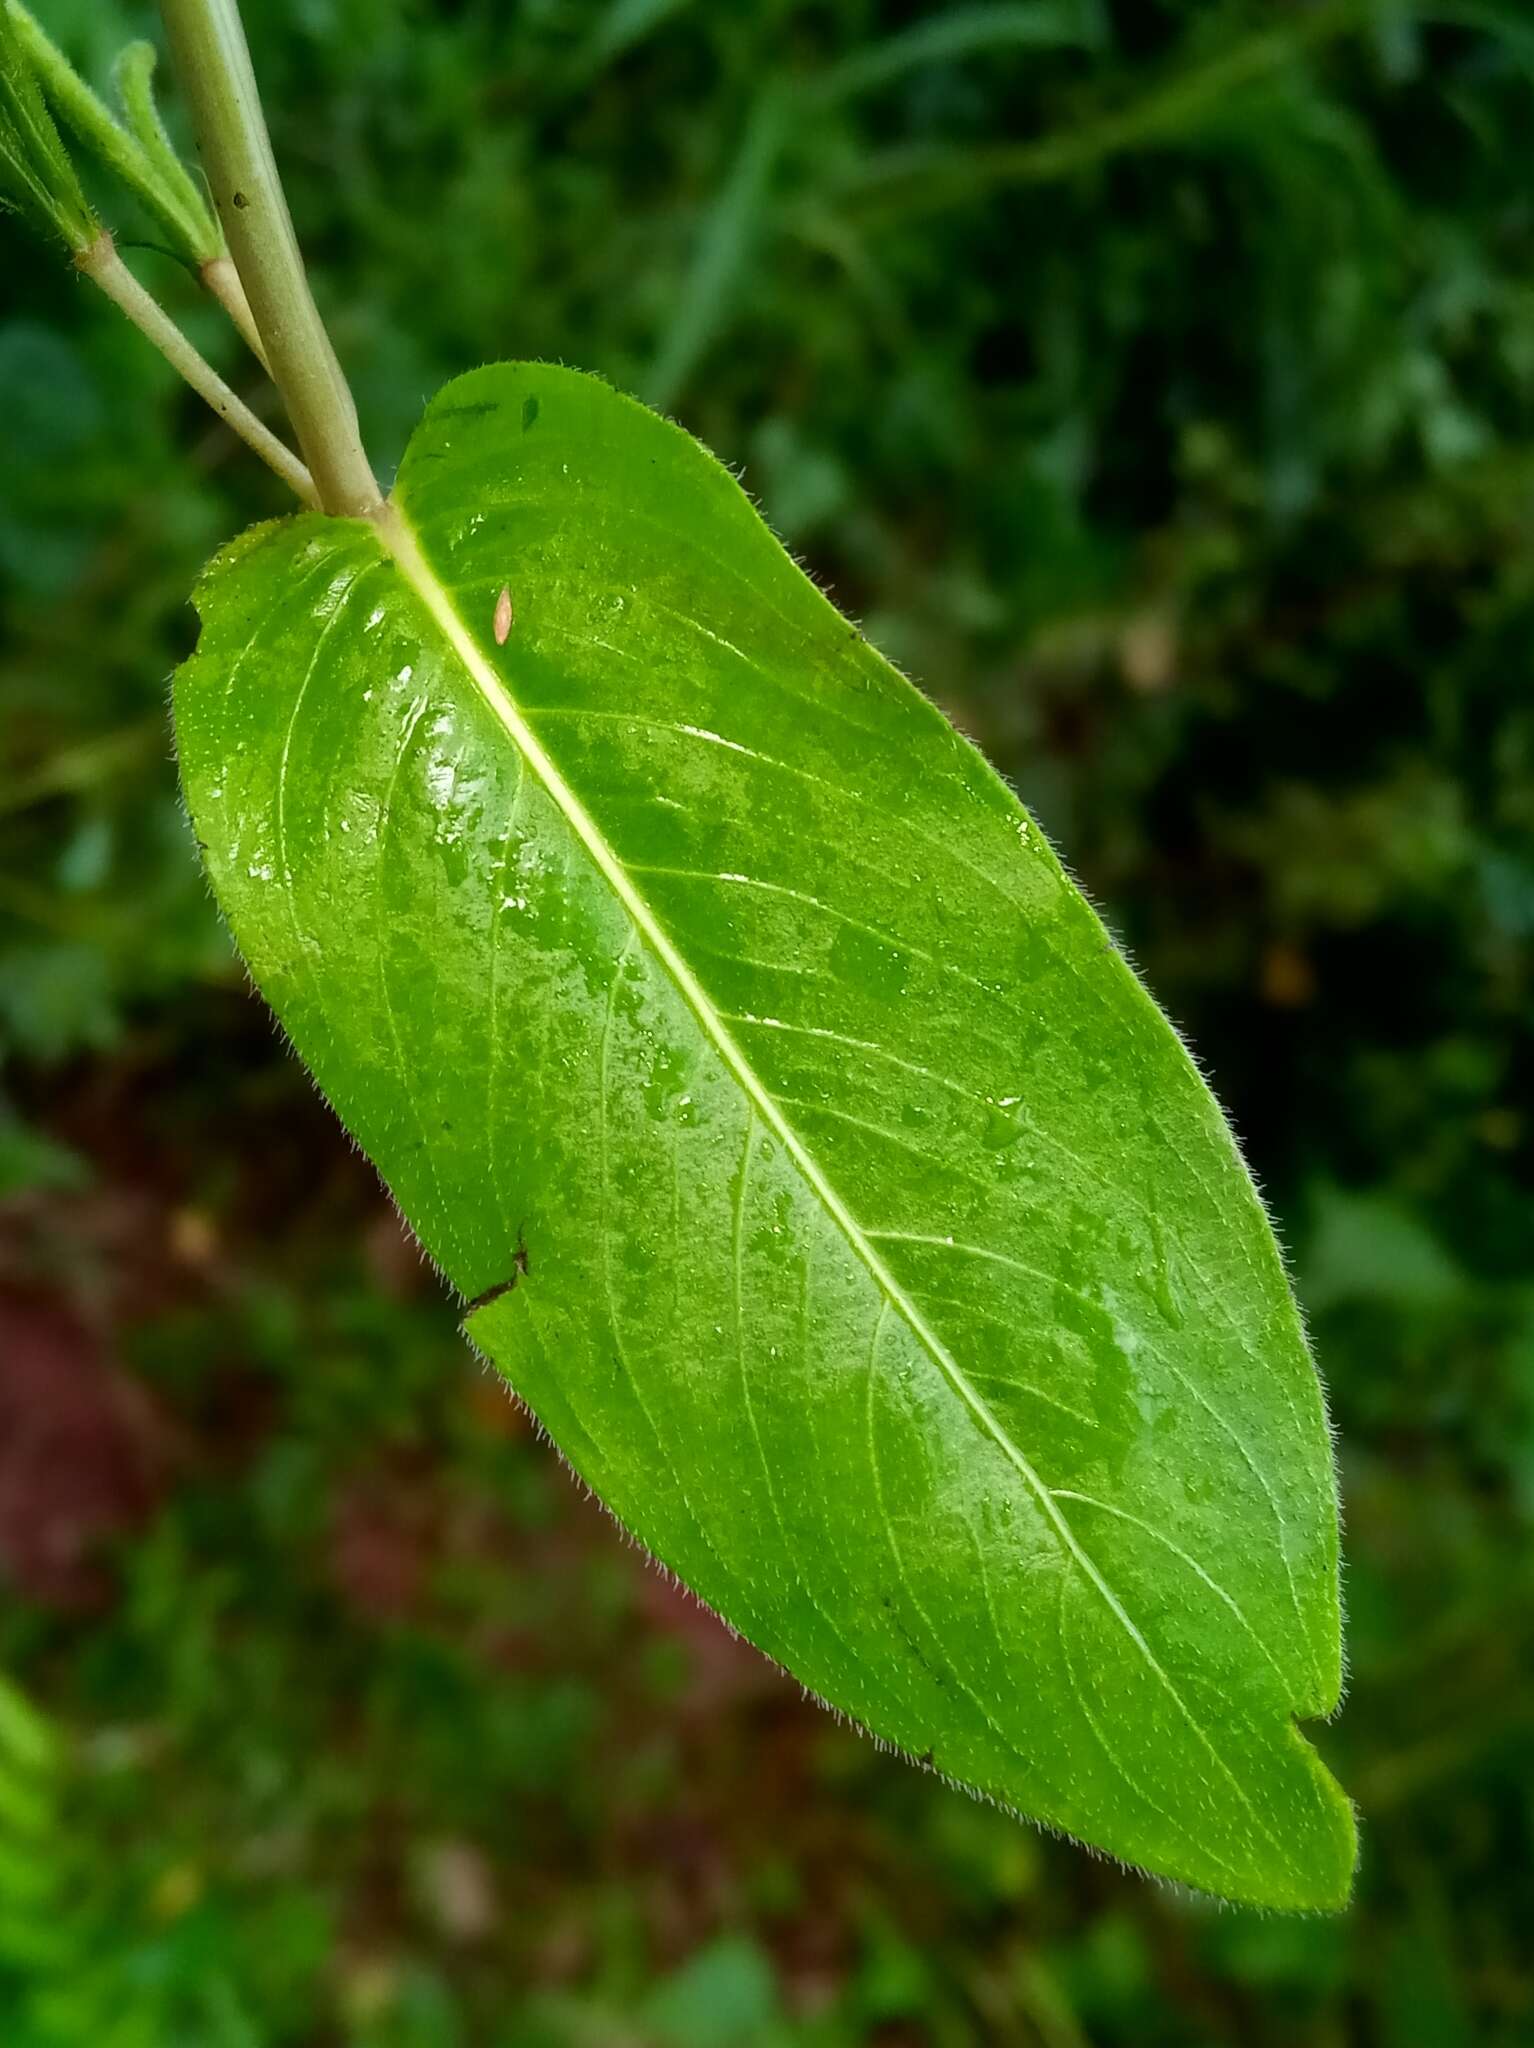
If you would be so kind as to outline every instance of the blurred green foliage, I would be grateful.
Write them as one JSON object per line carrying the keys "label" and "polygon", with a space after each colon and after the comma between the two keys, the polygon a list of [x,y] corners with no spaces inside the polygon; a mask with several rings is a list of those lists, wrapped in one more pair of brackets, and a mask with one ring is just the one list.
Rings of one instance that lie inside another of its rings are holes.
{"label": "blurred green foliage", "polygon": [[[243,522],[278,511],[277,487],[63,269],[8,234],[0,350],[0,1052],[0,1660],[41,1712],[39,1786],[0,1754],[0,2040],[225,2048],[771,2048],[771,2044],[1510,2048],[1534,2038],[1534,973],[1534,24],[1518,0],[1021,0],[921,9],[893,0],[287,1],[247,10],[280,160],[375,456],[389,464],[431,389],[470,362],[517,353],[581,363],[676,411],[744,474],[787,542],[1016,780],[1200,1049],[1284,1228],[1330,1386],[1347,1498],[1352,1695],[1321,1744],[1363,1806],[1365,1862],[1355,1909],[1334,1923],[1215,1912],[1142,1884],[968,1802],[839,1729],[644,1568],[459,1348],[448,1309],[245,989],[199,879],[176,797],[162,698],[199,560]],[[99,83],[146,14],[114,0],[52,0],[46,20]],[[166,258],[133,257],[243,388],[260,384]],[[28,1947],[23,1894],[58,1938]],[[151,230],[108,206],[126,244]]]}

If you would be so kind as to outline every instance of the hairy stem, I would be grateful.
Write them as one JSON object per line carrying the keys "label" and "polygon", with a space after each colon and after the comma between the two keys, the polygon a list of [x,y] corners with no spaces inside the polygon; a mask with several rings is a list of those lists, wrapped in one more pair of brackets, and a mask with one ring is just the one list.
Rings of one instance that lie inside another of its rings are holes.
{"label": "hairy stem", "polygon": [[103,233],[75,258],[79,269],[115,303],[207,403],[308,506],[316,507],[321,503],[310,471],[252,412],[203,357],[123,263],[109,234]]}
{"label": "hairy stem", "polygon": [[195,127],[199,149],[229,246],[274,378],[313,476],[322,509],[337,515],[366,515],[377,509],[381,495],[362,446],[351,395],[311,293],[274,160],[236,0],[161,0],[162,12]]}

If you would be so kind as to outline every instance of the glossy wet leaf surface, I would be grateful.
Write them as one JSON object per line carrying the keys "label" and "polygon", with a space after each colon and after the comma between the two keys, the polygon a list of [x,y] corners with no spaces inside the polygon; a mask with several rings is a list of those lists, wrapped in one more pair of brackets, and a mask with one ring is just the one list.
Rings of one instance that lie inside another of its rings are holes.
{"label": "glossy wet leaf surface", "polygon": [[1350,1810],[1293,1722],[1331,1710],[1340,1689],[1335,1496],[1321,1398],[1269,1229],[1219,1112],[1182,1048],[1008,789],[798,572],[726,473],[683,433],[576,372],[523,364],[477,371],[442,392],[413,439],[383,523],[300,518],[250,532],[217,561],[200,594],[203,639],[175,686],[182,777],[212,878],[248,962],[297,1047],[469,1308],[465,1325],[615,1513],[701,1596],[817,1693],[937,1770],[1127,1860],[1229,1896],[1282,1905],[1340,1904],[1354,1861]]}

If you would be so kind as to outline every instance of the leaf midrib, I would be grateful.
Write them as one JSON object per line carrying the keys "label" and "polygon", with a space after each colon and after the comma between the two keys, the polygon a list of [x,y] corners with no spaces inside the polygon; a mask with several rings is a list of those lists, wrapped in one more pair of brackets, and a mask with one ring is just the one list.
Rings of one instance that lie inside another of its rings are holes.
{"label": "leaf midrib", "polygon": [[422,549],[416,533],[398,503],[390,499],[372,521],[380,541],[463,664],[464,669],[659,960],[764,1124],[774,1133],[888,1302],[895,1307],[958,1397],[1028,1486],[1063,1548],[1092,1585],[1249,1810],[1255,1811],[1239,1782],[1059,1508],[1053,1494],[884,1261],[759,1078],[717,1010],[595,822],[527,722],[460,615]]}

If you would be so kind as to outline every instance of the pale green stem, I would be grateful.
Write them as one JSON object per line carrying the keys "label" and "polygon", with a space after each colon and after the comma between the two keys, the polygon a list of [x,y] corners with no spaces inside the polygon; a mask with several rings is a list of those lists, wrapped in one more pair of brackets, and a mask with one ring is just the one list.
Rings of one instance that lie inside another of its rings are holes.
{"label": "pale green stem", "polygon": [[228,255],[219,255],[200,265],[199,276],[204,287],[222,307],[263,368],[269,370],[264,346],[237,270]]}
{"label": "pale green stem", "polygon": [[303,463],[263,424],[209,364],[122,262],[109,234],[104,233],[74,259],[81,271],[117,305],[192,387],[247,445],[310,507],[320,504],[313,479]]}
{"label": "pale green stem", "polygon": [[274,378],[315,481],[322,509],[337,515],[369,515],[382,497],[362,446],[351,395],[312,296],[274,160],[235,0],[161,0],[162,11],[216,206]]}

